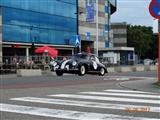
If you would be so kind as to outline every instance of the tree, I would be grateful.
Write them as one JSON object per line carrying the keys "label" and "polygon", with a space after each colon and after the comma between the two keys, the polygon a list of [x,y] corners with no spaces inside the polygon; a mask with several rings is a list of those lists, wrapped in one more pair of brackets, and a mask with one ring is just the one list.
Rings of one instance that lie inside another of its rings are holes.
{"label": "tree", "polygon": [[152,39],[152,41],[150,45],[150,50],[149,48],[148,54],[150,55],[149,58],[154,60],[154,59],[158,58],[158,34],[153,34]]}
{"label": "tree", "polygon": [[127,46],[130,47],[134,47],[135,49],[136,54],[138,54],[138,56],[142,59],[147,58],[149,57],[148,52],[151,47],[152,40],[152,36],[153,34],[152,29],[151,27],[141,26],[136,26],[128,25],[127,28]]}

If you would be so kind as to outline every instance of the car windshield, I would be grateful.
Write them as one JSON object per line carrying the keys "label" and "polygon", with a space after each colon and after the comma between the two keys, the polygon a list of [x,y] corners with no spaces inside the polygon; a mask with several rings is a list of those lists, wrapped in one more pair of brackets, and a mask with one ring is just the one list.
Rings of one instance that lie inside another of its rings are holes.
{"label": "car windshield", "polygon": [[85,54],[76,54],[72,56],[71,55],[71,59],[88,59],[88,56]]}

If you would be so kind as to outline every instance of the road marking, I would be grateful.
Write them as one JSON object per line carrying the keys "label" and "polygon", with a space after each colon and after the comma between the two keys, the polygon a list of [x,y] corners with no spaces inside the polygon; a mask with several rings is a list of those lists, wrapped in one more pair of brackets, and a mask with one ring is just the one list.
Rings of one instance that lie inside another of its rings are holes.
{"label": "road marking", "polygon": [[107,79],[107,77],[110,78],[108,77],[117,78],[127,78],[125,77],[130,78],[135,78],[140,79],[138,78],[147,79],[158,79],[155,77],[143,77],[131,76],[105,76]]}
{"label": "road marking", "polygon": [[113,101],[130,102],[145,103],[155,104],[160,105],[160,100],[155,100],[143,99],[127,98],[113,97],[109,97],[95,96],[83,95],[69,94],[57,94],[53,95],[49,95],[47,96],[57,97],[72,98],[87,99],[94,100],[98,100]]}
{"label": "road marking", "polygon": [[[119,92],[122,93],[120,92],[125,93],[137,93],[135,94],[140,93],[147,93],[151,94],[152,92],[137,91],[136,89],[136,91],[130,90],[120,90],[116,89],[118,90],[114,89],[108,89],[103,91],[115,92]],[[157,94],[156,92],[155,94]]]}
{"label": "road marking", "polygon": [[85,94],[98,95],[105,95],[118,96],[125,96],[132,97],[145,98],[153,98],[160,99],[160,96],[158,95],[151,95],[137,94],[128,94],[124,93],[126,94],[122,93],[114,93],[100,92],[78,92],[81,94]]}
{"label": "road marking", "polygon": [[129,80],[131,79],[127,77],[123,78],[114,78],[116,77],[106,78],[106,77],[102,79],[104,80],[113,80],[122,81]]}
{"label": "road marking", "polygon": [[76,106],[85,107],[96,108],[111,109],[115,109],[124,110],[129,107],[132,108],[138,108],[136,107],[141,108],[150,108],[150,112],[160,112],[160,108],[158,107],[147,106],[133,105],[129,105],[117,104],[107,103],[91,102],[81,101],[69,100],[53,99],[42,98],[30,97],[23,97],[19,98],[12,98],[11,100],[19,101],[30,102],[40,103],[51,104],[65,105],[70,106]]}
{"label": "road marking", "polygon": [[95,113],[87,112],[74,111],[68,110],[51,109],[46,108],[34,107],[24,106],[16,105],[6,104],[0,103],[0,111],[6,112],[17,113],[32,115],[38,116],[49,117],[60,118],[67,119],[84,120],[124,120],[122,119],[131,120],[160,120],[156,118],[146,118],[142,117],[126,116],[110,114]]}

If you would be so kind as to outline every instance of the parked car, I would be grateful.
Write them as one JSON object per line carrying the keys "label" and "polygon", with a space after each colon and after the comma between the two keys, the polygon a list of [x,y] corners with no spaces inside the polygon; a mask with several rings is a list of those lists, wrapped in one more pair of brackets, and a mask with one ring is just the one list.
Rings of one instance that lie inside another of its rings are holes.
{"label": "parked car", "polygon": [[153,60],[149,59],[144,59],[144,62],[143,60],[144,65],[149,65],[153,64]]}
{"label": "parked car", "polygon": [[101,64],[99,60],[94,54],[78,53],[80,54],[76,54],[72,56],[70,56],[72,57],[66,60],[57,61],[57,65],[55,67],[56,74],[59,76],[62,76],[64,72],[65,73],[68,73],[77,74],[81,76],[85,75],[87,73],[94,73],[98,74],[102,76],[106,74],[104,73],[107,73],[107,69],[105,67],[102,63]]}
{"label": "parked car", "polygon": [[154,65],[158,65],[158,59],[157,57],[154,61]]}

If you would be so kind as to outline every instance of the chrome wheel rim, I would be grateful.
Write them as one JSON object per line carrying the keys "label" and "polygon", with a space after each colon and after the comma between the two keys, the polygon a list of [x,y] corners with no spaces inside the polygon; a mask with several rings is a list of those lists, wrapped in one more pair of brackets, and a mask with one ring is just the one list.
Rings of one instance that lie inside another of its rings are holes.
{"label": "chrome wheel rim", "polygon": [[104,76],[105,70],[104,72],[104,68],[101,68],[100,72],[102,76],[103,74]]}
{"label": "chrome wheel rim", "polygon": [[85,74],[85,67],[83,66],[81,66],[81,74]]}

